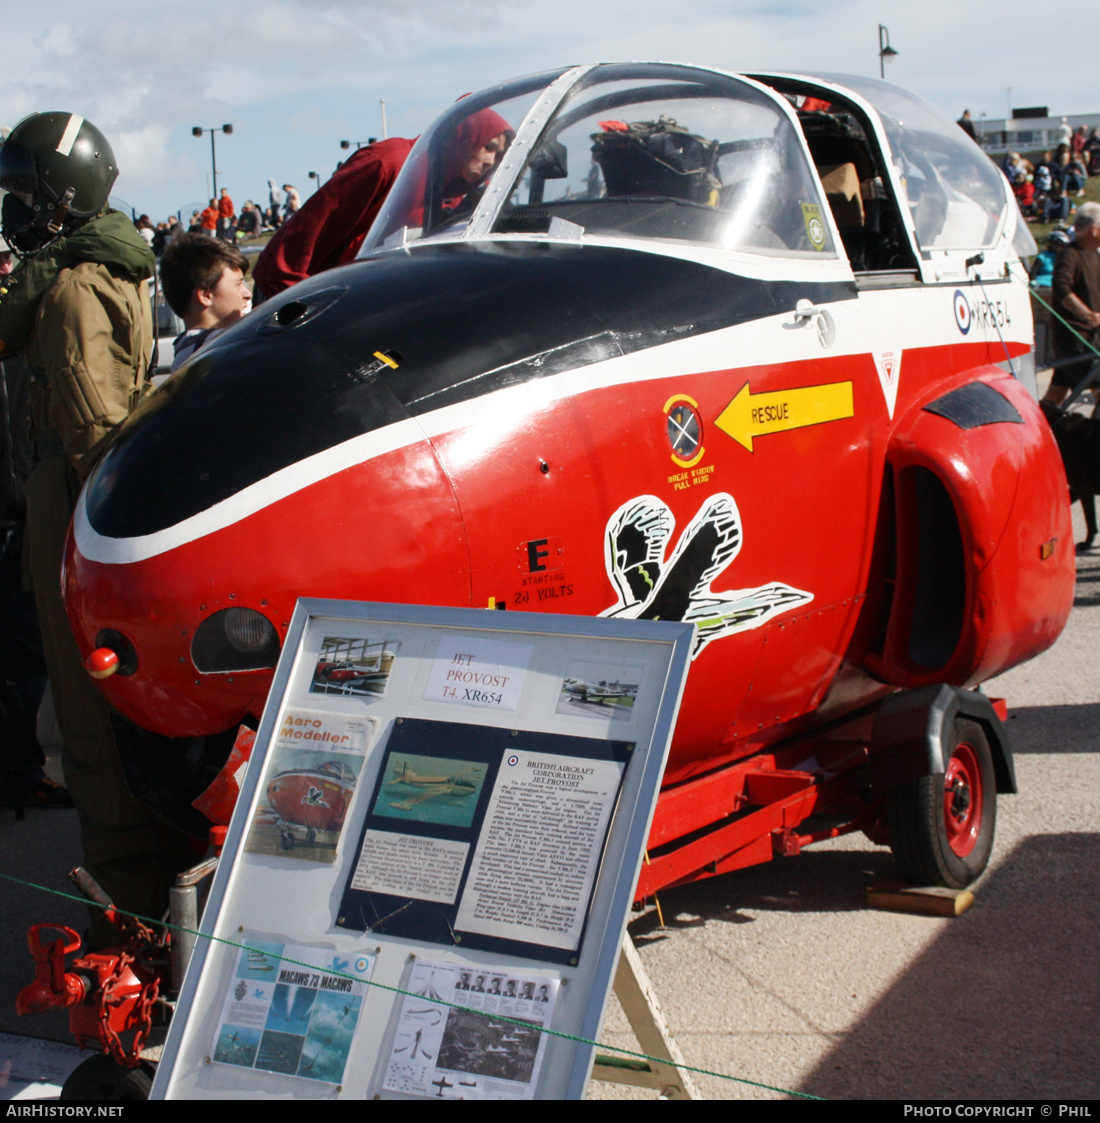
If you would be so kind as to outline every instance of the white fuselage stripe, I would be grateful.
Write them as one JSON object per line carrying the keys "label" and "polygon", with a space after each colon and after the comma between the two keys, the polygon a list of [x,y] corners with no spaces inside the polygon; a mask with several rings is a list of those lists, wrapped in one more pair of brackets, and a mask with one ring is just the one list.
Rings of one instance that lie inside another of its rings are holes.
{"label": "white fuselage stripe", "polygon": [[923,287],[862,294],[859,299],[827,305],[836,322],[836,344],[824,349],[811,320],[799,329],[793,323],[793,311],[662,345],[562,373],[521,383],[373,430],[289,465],[177,524],[138,538],[109,538],[96,533],[88,519],[82,493],[74,515],[75,540],[82,555],[92,561],[115,564],[139,562],[218,531],[262,509],[337,473],[415,444],[476,427],[490,419],[532,413],[565,399],[612,387],[714,370],[802,363],[816,359],[870,354],[875,351],[941,346],[962,340],[952,309],[952,289]]}
{"label": "white fuselage stripe", "polygon": [[74,532],[80,553],[91,561],[120,564],[142,561],[224,528],[314,483],[354,466],[424,440],[426,434],[415,419],[407,419],[364,434],[289,465],[189,518],[155,533],[133,538],[111,538],[97,534],[88,520],[84,491],[80,497],[74,515]]}

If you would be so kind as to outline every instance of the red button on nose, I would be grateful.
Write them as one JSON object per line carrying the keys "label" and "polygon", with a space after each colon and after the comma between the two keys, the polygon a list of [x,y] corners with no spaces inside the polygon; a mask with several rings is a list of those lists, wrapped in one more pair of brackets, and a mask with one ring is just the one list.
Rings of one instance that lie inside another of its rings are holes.
{"label": "red button on nose", "polygon": [[90,653],[85,661],[85,666],[93,678],[100,679],[108,678],[118,670],[120,665],[118,655],[109,648],[102,647],[94,650]]}

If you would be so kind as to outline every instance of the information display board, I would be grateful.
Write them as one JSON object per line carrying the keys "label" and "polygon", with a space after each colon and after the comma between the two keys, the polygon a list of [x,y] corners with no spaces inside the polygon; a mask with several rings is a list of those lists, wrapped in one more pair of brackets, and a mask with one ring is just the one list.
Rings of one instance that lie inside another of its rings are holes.
{"label": "information display board", "polygon": [[152,1098],[568,1098],[582,1095],[595,1050],[572,1039],[598,1037],[689,662],[693,629],[685,624],[303,599],[290,625],[202,925],[212,939],[199,939],[158,1071]]}

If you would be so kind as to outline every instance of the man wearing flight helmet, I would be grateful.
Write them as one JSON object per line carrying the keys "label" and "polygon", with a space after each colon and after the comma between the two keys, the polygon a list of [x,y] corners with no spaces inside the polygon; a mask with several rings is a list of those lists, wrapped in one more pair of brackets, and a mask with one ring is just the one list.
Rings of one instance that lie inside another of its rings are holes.
{"label": "man wearing flight helmet", "polygon": [[[63,768],[80,816],[86,865],[119,907],[148,915],[163,911],[171,870],[187,864],[182,839],[128,793],[119,760],[109,708],[84,668],[59,593],[64,539],[79,489],[119,425],[145,393],[152,348],[152,317],[147,281],[155,269],[154,257],[127,216],[108,209],[107,198],[118,174],[114,154],[104,135],[82,116],[63,112],[34,113],[17,124],[0,148],[0,187],[7,191],[2,210],[2,234],[22,258],[0,297],[0,357],[22,351],[31,377],[31,403],[38,463],[27,483],[27,558],[35,591],[49,676],[64,744]],[[92,942],[110,942],[110,931],[93,917]]]}

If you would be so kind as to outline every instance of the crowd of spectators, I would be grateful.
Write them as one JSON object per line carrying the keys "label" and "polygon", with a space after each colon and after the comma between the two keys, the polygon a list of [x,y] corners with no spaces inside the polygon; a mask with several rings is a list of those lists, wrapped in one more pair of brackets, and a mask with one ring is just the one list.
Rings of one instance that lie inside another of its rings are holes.
{"label": "crowd of spectators", "polygon": [[1011,184],[1022,212],[1028,221],[1046,223],[1068,220],[1073,210],[1071,199],[1084,195],[1085,184],[1090,176],[1100,175],[1100,131],[1094,127],[1088,133],[1082,125],[1072,133],[1069,141],[1059,144],[1054,151],[1046,150],[1035,162],[1016,152],[1006,153],[1000,167]]}
{"label": "crowd of spectators", "polygon": [[182,215],[171,215],[155,224],[147,214],[143,214],[135,220],[136,227],[159,260],[169,243],[178,233],[202,234],[234,245],[245,240],[276,231],[301,205],[300,195],[292,185],[286,184],[281,190],[274,187],[274,181],[269,181],[271,186],[271,203],[265,210],[249,198],[238,213],[227,188],[222,187],[218,198],[211,198],[205,208],[193,210],[189,220],[184,221]]}

